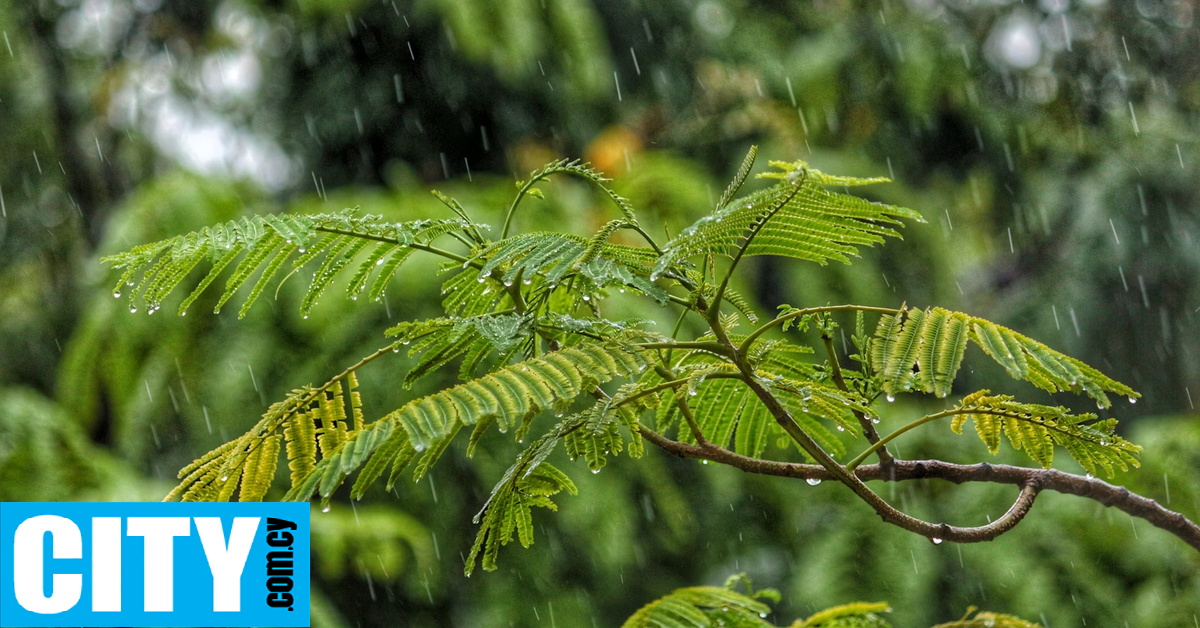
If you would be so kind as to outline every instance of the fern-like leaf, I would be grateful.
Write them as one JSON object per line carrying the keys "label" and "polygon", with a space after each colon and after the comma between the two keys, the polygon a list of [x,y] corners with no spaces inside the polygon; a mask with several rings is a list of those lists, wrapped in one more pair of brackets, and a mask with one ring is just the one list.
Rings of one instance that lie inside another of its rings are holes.
{"label": "fern-like leaf", "polygon": [[645,368],[645,359],[636,348],[613,342],[588,342],[561,349],[545,356],[504,367],[475,380],[408,403],[388,416],[403,425],[418,451],[428,447],[461,425],[473,425],[483,418],[496,417],[499,429],[506,430],[547,408],[562,407],[600,383],[637,373]]}
{"label": "fern-like leaf", "polygon": [[[572,277],[582,277],[591,284],[582,291],[590,293],[609,287],[632,288],[665,304],[667,296],[665,291],[650,280],[649,276],[656,258],[654,252],[647,249],[608,243],[607,238],[613,231],[609,227],[592,239],[566,234],[547,232],[526,233],[494,243],[477,254],[474,260],[481,263],[480,280],[501,270],[501,281],[509,285],[521,278],[527,283],[541,275],[548,286],[557,286]],[[610,225],[627,224],[619,221]]]}
{"label": "fern-like leaf", "polygon": [[1094,414],[1071,415],[1066,408],[1016,402],[1011,396],[1001,395],[992,396],[988,390],[983,390],[963,398],[951,423],[951,429],[960,435],[967,420],[973,421],[977,433],[992,454],[998,453],[1002,433],[1006,436],[1013,447],[1022,451],[1045,468],[1049,468],[1053,461],[1055,444],[1064,447],[1075,460],[1090,473],[1095,474],[1098,468],[1104,470],[1109,477],[1114,476],[1114,468],[1126,469],[1140,466],[1136,457],[1142,449],[1115,434],[1116,419],[1097,421]]}
{"label": "fern-like leaf", "polygon": [[473,521],[481,526],[466,561],[465,572],[469,577],[481,557],[483,569],[494,571],[500,547],[512,541],[514,532],[523,546],[527,548],[533,543],[532,507],[541,507],[558,510],[550,497],[564,491],[573,495],[578,493],[574,483],[562,472],[545,461],[565,435],[580,427],[583,422],[583,415],[574,415],[558,424],[554,429],[534,442],[520,454],[493,489],[489,498]]}
{"label": "fern-like leaf", "polygon": [[881,381],[883,389],[890,397],[918,386],[926,392],[943,397],[949,394],[955,375],[960,368],[968,339],[975,343],[1017,379],[1023,379],[1051,393],[1062,391],[1085,392],[1102,408],[1110,407],[1111,403],[1106,393],[1110,392],[1136,399],[1140,395],[1127,386],[1108,377],[1082,362],[1051,349],[1045,345],[992,322],[939,308],[925,310],[909,309],[896,316],[885,316],[881,319],[871,346],[871,362]]}
{"label": "fern-like leaf", "polygon": [[1011,615],[989,612],[983,612],[975,613],[975,608],[971,607],[965,616],[960,620],[936,625],[931,628],[1043,628],[1041,624],[1027,621]]}
{"label": "fern-like leaf", "polygon": [[[552,162],[531,173],[527,180],[517,182],[517,186],[524,194],[534,190],[530,186],[536,182],[557,174],[568,174],[588,181],[596,186],[615,203],[627,221],[636,225],[637,220],[636,213],[629,201],[612,190],[607,184],[612,181],[592,168],[590,164],[576,159],[561,159]],[[519,196],[514,205],[520,200]]]}
{"label": "fern-like leaf", "polygon": [[621,628],[714,628],[719,627],[744,628],[773,628],[773,624],[764,619],[772,609],[760,599],[777,599],[777,595],[770,591],[743,593],[734,590],[729,583],[726,587],[706,586],[681,588],[644,606],[627,619]]}
{"label": "fern-like leaf", "polygon": [[880,614],[892,611],[886,602],[869,603],[865,602],[856,602],[826,609],[816,613],[804,620],[795,622],[791,628],[889,628],[890,624]]}
{"label": "fern-like leaf", "polygon": [[[296,254],[293,266],[298,269],[324,255],[301,300],[301,312],[306,315],[323,291],[348,268],[356,268],[348,290],[351,297],[358,297],[371,273],[380,270],[371,298],[378,298],[397,267],[411,253],[414,242],[423,244],[452,231],[474,232],[476,226],[459,219],[413,221],[405,223],[392,223],[374,215],[356,216],[353,209],[334,213],[303,215],[272,215],[248,217],[213,226],[158,242],[138,246],[127,252],[106,257],[101,260],[124,271],[113,293],[119,297],[127,287],[132,311],[140,301],[151,314],[161,307],[162,301],[206,259],[212,264],[195,289],[183,301],[179,309],[181,316],[211,286],[227,267],[233,264],[233,268],[215,308],[218,312],[262,268],[239,313],[243,317],[287,259]],[[372,241],[382,242],[362,262],[354,263],[359,253]]]}
{"label": "fern-like leaf", "polygon": [[[686,229],[667,244],[655,270],[656,276],[696,255],[732,255],[744,245],[744,255],[774,255],[798,258],[825,264],[831,259],[849,264],[848,256],[857,255],[857,246],[870,246],[884,242],[884,237],[901,237],[893,227],[902,225],[901,218],[923,221],[918,213],[907,209],[870,202],[854,196],[828,191],[823,186],[873,183],[877,181],[834,177],[809,168],[802,162],[789,163],[771,162],[783,172],[760,174],[760,178],[779,178],[780,184],[731,202]],[[744,241],[748,234],[753,234],[753,241]]]}

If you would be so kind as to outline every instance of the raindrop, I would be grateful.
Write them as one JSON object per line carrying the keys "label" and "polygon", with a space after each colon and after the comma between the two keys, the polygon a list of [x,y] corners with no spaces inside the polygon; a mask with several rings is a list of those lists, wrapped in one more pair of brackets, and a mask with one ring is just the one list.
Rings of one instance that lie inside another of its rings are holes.
{"label": "raindrop", "polygon": [[114,291],[113,294],[114,298],[118,298],[118,300],[121,296],[121,292],[118,290],[119,291]]}
{"label": "raindrop", "polygon": [[594,474],[598,474],[600,471],[600,469],[596,468],[597,469],[592,469],[592,473]]}
{"label": "raindrop", "polygon": [[132,305],[131,305],[129,309],[130,313],[136,313],[137,311],[137,307]]}
{"label": "raindrop", "polygon": [[816,486],[820,484],[822,480],[814,478],[808,478],[807,480],[806,478],[806,483],[812,486]]}
{"label": "raindrop", "polygon": [[225,482],[229,479],[227,475],[223,476],[222,476],[220,480],[221,482]]}
{"label": "raindrop", "polygon": [[1136,398],[1131,396],[1132,397],[1128,397],[1128,402],[1131,404],[1135,404],[1137,403],[1137,399]]}
{"label": "raindrop", "polygon": [[846,428],[845,427],[841,425],[837,425],[836,428],[839,432],[844,432]]}
{"label": "raindrop", "polygon": [[895,400],[895,396],[891,394],[887,394],[886,398],[888,402],[894,402]]}
{"label": "raindrop", "polygon": [[943,543],[943,539],[936,537],[934,537],[930,539],[933,544],[935,545],[939,545]]}
{"label": "raindrop", "polygon": [[320,510],[324,513],[328,513],[332,509],[330,505],[326,505]]}

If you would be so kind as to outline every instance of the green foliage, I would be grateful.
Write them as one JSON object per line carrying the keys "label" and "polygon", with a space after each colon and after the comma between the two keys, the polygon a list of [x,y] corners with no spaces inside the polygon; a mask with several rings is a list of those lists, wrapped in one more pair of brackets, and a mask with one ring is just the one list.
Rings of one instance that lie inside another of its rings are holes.
{"label": "green foliage", "polygon": [[[763,619],[770,613],[770,608],[763,600],[779,601],[779,594],[773,590],[751,591],[749,581],[743,576],[732,576],[723,587],[705,586],[681,588],[641,608],[623,624],[621,628],[705,628],[723,626],[734,628],[769,628],[774,626]],[[747,593],[736,592],[735,585],[744,581]]]}
{"label": "green foliage", "polygon": [[1041,628],[1040,624],[1030,622],[1014,616],[990,612],[977,612],[973,606],[963,618],[957,621],[939,624],[932,628]]}
{"label": "green foliage", "polygon": [[814,614],[806,619],[793,624],[793,628],[886,628],[891,625],[879,614],[891,611],[887,603],[877,603],[857,602],[829,608]]}
{"label": "green foliage", "polygon": [[[869,202],[857,197],[825,190],[829,185],[850,186],[882,182],[886,179],[859,179],[827,175],[798,162],[770,162],[782,172],[758,175],[780,180],[779,184],[741,199],[728,201],[715,212],[684,230],[664,247],[665,253],[655,269],[656,275],[692,257],[707,255],[735,256],[742,248],[745,256],[770,255],[792,257],[824,264],[831,259],[849,264],[849,256],[857,255],[858,247],[884,243],[884,237],[901,237],[891,225],[900,226],[902,218],[923,222],[919,214],[904,208]],[[727,194],[734,194],[744,176],[740,172]],[[753,160],[753,151],[743,166],[743,172]]]}
{"label": "green foliage", "polygon": [[1143,449],[1115,434],[1116,419],[1098,421],[1094,414],[1071,415],[1065,408],[1016,402],[1011,396],[1003,395],[992,396],[988,390],[982,390],[964,398],[957,407],[958,412],[952,420],[951,429],[960,434],[968,418],[973,422],[977,433],[993,455],[998,452],[1002,433],[1007,436],[1013,447],[1024,452],[1044,468],[1051,468],[1055,444],[1063,446],[1074,459],[1090,473],[1096,473],[1098,467],[1103,469],[1110,478],[1114,475],[1114,467],[1127,471],[1129,466],[1141,466],[1135,456]]}
{"label": "green foliage", "polygon": [[124,272],[112,293],[119,299],[126,290],[132,313],[141,302],[150,314],[160,308],[163,300],[206,260],[212,265],[178,309],[181,316],[238,256],[214,312],[218,311],[262,268],[238,314],[242,318],[289,258],[294,256],[291,275],[323,255],[301,302],[301,314],[305,316],[332,281],[352,266],[357,256],[373,241],[376,245],[357,266],[346,292],[354,300],[362,293],[372,272],[377,276],[368,295],[371,300],[379,299],[401,263],[419,246],[450,232],[471,230],[474,226],[460,219],[422,220],[405,223],[390,223],[375,215],[355,216],[353,209],[329,214],[255,216],[232,221],[154,243],[140,245],[125,253],[106,257],[101,260]]}
{"label": "green foliage", "polygon": [[0,391],[0,501],[30,501],[68,498],[72,492],[96,485],[103,468],[97,455],[72,423],[68,414],[56,407],[47,399],[30,390],[9,389]]}
{"label": "green foliage", "polygon": [[[779,593],[771,589],[754,591],[745,574],[731,576],[722,587],[708,586],[680,588],[642,607],[623,624],[621,628],[775,628],[776,624],[766,620],[772,609],[763,601],[779,602]],[[855,602],[825,609],[790,624],[787,628],[890,628],[892,624],[882,616],[892,610],[886,602]],[[959,621],[936,625],[932,628],[1040,628],[1039,624],[1032,623],[1013,616],[989,612],[977,612],[973,606]],[[735,590],[738,584],[744,585],[745,593]]]}
{"label": "green foliage", "polygon": [[1053,350],[1045,345],[992,322],[936,307],[925,310],[907,309],[901,314],[881,319],[872,343],[871,357],[875,370],[880,374],[884,391],[890,396],[918,388],[941,397],[948,395],[955,376],[961,365],[967,340],[971,340],[1005,368],[1013,378],[1025,380],[1051,393],[1062,391],[1085,392],[1094,399],[1100,408],[1109,408],[1111,404],[1106,391],[1126,396],[1132,401],[1141,396],[1133,390],[1080,361]]}
{"label": "green foliage", "polygon": [[[134,249],[105,259],[124,272],[120,283],[152,311],[206,258],[212,266],[180,307],[181,314],[224,270],[232,266],[218,309],[265,265],[242,309],[244,313],[290,256],[294,270],[316,264],[300,307],[305,314],[338,277],[345,277],[351,299],[364,292],[377,299],[400,266],[415,251],[444,258],[443,316],[399,323],[386,332],[394,340],[318,387],[303,386],[270,407],[252,430],[185,466],[169,499],[253,501],[269,497],[281,449],[286,451],[291,486],[282,499],[306,501],[319,494],[327,507],[336,490],[356,472],[350,496],[359,500],[386,472],[389,491],[410,466],[414,480],[423,479],[463,432],[468,432],[465,454],[474,457],[492,430],[531,442],[497,482],[475,521],[480,526],[464,568],[495,570],[500,548],[516,539],[527,548],[533,541],[533,507],[557,509],[550,497],[577,487],[549,458],[563,445],[567,457],[598,473],[622,451],[635,458],[643,454],[642,438],[677,439],[676,445],[759,458],[773,441],[783,458],[799,457],[828,466],[876,420],[875,396],[917,389],[943,397],[949,394],[970,339],[1017,376],[1051,391],[1085,391],[1106,407],[1105,392],[1137,394],[1078,361],[988,321],[938,308],[894,310],[848,306],[803,309],[783,306],[778,316],[747,334],[733,333],[742,316],[757,324],[752,306],[727,284],[741,259],[748,255],[780,255],[818,262],[839,261],[897,234],[901,219],[921,220],[913,211],[825,190],[882,181],[829,176],[802,163],[774,163],[776,185],[733,201],[753,166],[753,149],[711,214],[660,248],[639,225],[633,205],[608,187],[606,178],[579,161],[555,161],[519,183],[498,241],[491,241],[454,198],[434,194],[455,218],[395,223],[351,212],[246,218]],[[983,393],[968,396],[956,409],[922,419],[909,427],[951,415],[957,432],[968,418],[994,454],[1004,431],[1012,445],[1048,467],[1057,443],[1090,471],[1134,466],[1139,448],[1114,435],[1115,422]],[[522,197],[545,197],[533,184],[557,173],[581,177],[603,190],[623,214],[588,237],[544,231],[507,235]],[[765,608],[747,586],[747,596],[720,588],[686,589],[645,608],[630,625],[761,625]],[[405,390],[456,363],[462,382],[411,399],[368,422],[357,371],[406,347],[411,364],[400,383]],[[689,341],[648,331],[642,320],[611,317],[609,301],[625,292],[650,297],[659,307],[676,306],[705,320],[710,330]],[[831,343],[839,310],[856,311],[854,341],[861,370],[840,367]],[[813,626],[870,626],[875,606],[847,607],[810,618]],[[811,325],[822,337],[828,361],[812,361],[810,346],[768,332],[805,333]],[[867,337],[864,311],[884,312],[873,339]],[[635,232],[648,247],[610,242],[621,230]],[[724,280],[714,286],[718,257],[730,258]],[[549,411],[561,419],[547,431],[536,420]],[[653,430],[641,421],[653,411]],[[721,313],[724,303],[739,313]]]}

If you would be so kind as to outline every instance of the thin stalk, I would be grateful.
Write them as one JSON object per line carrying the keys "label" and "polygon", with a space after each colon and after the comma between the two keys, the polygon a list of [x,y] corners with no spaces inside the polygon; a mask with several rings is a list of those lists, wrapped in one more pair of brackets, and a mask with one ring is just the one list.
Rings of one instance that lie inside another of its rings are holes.
{"label": "thin stalk", "polygon": [[810,314],[825,312],[846,311],[854,311],[873,312],[892,315],[899,314],[901,310],[890,308],[845,304],[847,305],[813,307],[796,310],[780,316],[760,326],[748,335],[738,350],[745,353],[759,337],[771,329],[782,324],[787,321]]}
{"label": "thin stalk", "polygon": [[945,417],[963,413],[963,410],[949,410],[925,416],[901,427],[887,436],[881,438],[857,456],[846,465],[846,469],[851,471],[863,462],[870,455],[883,448],[890,442],[899,436],[926,423]]}
{"label": "thin stalk", "polygon": [[[831,364],[831,375],[836,385],[844,392],[850,392],[842,373],[836,351],[833,345],[831,337],[823,333],[821,336]],[[856,410],[852,411],[858,420],[868,441],[873,444],[879,441],[879,436],[872,421],[861,411]],[[878,450],[881,464],[889,465],[894,461],[890,453],[885,447]]]}
{"label": "thin stalk", "polygon": [[695,341],[684,341],[680,342],[659,342],[637,343],[636,346],[646,349],[669,349],[704,350],[722,355],[729,356],[730,352],[728,347],[717,342]]}

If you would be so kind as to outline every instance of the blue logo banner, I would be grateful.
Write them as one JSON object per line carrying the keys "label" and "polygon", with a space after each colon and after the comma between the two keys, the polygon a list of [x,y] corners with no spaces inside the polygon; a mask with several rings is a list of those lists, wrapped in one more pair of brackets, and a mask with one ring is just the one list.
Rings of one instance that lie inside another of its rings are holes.
{"label": "blue logo banner", "polygon": [[303,503],[0,503],[0,626],[81,626],[86,627],[309,626],[310,549],[309,504]]}

